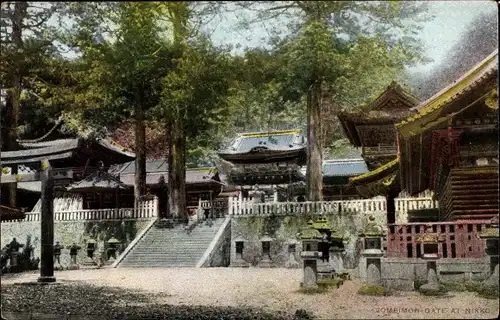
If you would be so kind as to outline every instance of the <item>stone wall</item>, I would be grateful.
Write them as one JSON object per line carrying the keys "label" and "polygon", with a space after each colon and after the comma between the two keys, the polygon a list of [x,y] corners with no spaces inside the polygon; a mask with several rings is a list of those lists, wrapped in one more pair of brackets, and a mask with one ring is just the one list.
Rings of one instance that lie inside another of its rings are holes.
{"label": "stone wall", "polygon": [[[388,288],[406,291],[411,291],[415,289],[415,282],[425,283],[427,280],[427,260],[416,258],[381,258],[381,275],[382,283]],[[489,275],[490,267],[488,258],[480,259],[441,259],[436,262],[438,275],[440,281],[456,281],[479,280],[485,279]],[[359,273],[361,280],[366,279],[365,263],[362,260],[359,265]]]}
{"label": "stone wall", "polygon": [[[236,241],[244,240],[243,258],[248,264],[259,265],[260,256],[262,252],[262,246],[260,239],[266,234],[272,238],[270,253],[273,267],[285,267],[290,258],[289,246],[296,238],[297,233],[304,227],[311,218],[317,218],[317,215],[292,215],[288,216],[233,216],[231,223],[231,266],[240,266],[236,253]],[[335,214],[324,215],[335,229],[347,238],[346,250],[343,257],[345,269],[354,269],[358,265],[360,248],[358,242],[358,234],[364,227],[368,219],[368,214],[357,213],[341,215]],[[374,214],[376,221],[379,225],[386,225],[386,216],[384,212]],[[295,257],[297,262],[301,262],[300,257],[301,245],[300,242],[295,245]]]}
{"label": "stone wall", "polygon": [[231,237],[231,221],[225,228],[221,236],[218,240],[209,258],[202,267],[228,267],[230,264],[230,259]]}
{"label": "stone wall", "polygon": [[[148,224],[149,220],[142,220],[116,221],[105,220],[101,221],[55,221],[54,226],[54,242],[59,241],[64,247],[69,246],[74,242],[82,247],[76,259],[80,263],[84,261],[86,257],[86,246],[85,242],[92,234],[96,234],[98,238],[106,241],[113,236],[121,242],[117,255],[122,252],[141,230]],[[41,249],[40,234],[40,221],[30,222],[21,221],[23,222],[7,222],[1,223],[1,248],[5,247],[14,237],[21,244],[31,243],[34,248],[34,258],[39,258]],[[68,266],[70,261],[69,250],[63,249],[61,256],[61,265]]]}

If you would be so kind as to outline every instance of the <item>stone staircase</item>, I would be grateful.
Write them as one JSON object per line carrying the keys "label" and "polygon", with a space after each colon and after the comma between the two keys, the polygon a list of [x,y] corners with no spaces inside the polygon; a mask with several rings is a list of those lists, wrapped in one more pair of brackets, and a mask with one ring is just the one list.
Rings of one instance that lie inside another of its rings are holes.
{"label": "stone staircase", "polygon": [[183,225],[178,225],[171,228],[159,228],[154,225],[143,237],[118,265],[118,267],[141,268],[195,267],[209,246],[217,232],[224,222],[223,218],[214,220],[211,227],[204,222],[201,222],[193,228],[189,234],[185,230]]}

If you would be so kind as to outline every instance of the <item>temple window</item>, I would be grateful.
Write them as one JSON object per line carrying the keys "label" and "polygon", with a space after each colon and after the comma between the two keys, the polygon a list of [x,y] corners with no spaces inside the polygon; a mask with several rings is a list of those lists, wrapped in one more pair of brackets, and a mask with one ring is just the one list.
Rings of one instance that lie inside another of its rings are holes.
{"label": "temple window", "polygon": [[242,241],[236,241],[236,254],[243,254],[244,244],[244,242]]}
{"label": "temple window", "polygon": [[270,242],[268,241],[264,241],[263,240],[262,245],[263,254],[269,254],[270,252]]}

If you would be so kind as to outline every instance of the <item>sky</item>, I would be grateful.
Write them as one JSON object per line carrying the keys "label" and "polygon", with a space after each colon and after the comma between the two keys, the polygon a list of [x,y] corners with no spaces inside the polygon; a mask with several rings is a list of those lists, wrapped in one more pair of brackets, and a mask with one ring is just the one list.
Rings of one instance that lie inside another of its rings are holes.
{"label": "sky", "polygon": [[[477,15],[491,11],[498,11],[496,2],[490,1],[470,1],[431,1],[430,6],[431,13],[435,15],[434,19],[426,23],[419,36],[422,39],[427,57],[433,60],[433,62],[411,68],[410,71],[417,72],[430,72],[444,60],[448,51],[458,40],[463,32],[466,31],[468,26]],[[234,14],[228,14],[225,18],[212,21],[211,26],[213,31],[212,38],[215,44],[230,44],[235,45],[239,44],[243,47],[251,47],[260,46],[264,44],[263,38],[269,37],[265,26],[255,25],[251,30],[247,31],[238,30],[234,27],[238,19]]]}
{"label": "sky", "polygon": [[[496,2],[489,0],[476,1],[470,0],[468,1],[429,1],[431,13],[435,15],[434,19],[427,22],[419,35],[423,43],[426,56],[434,61],[424,65],[420,65],[409,69],[410,72],[429,73],[443,61],[447,53],[451,48],[459,39],[461,34],[465,31],[476,16],[489,11],[498,11]],[[204,31],[210,34],[213,41],[216,45],[225,45],[229,44],[237,48],[232,51],[235,53],[243,52],[245,47],[257,47],[266,45],[269,35],[268,30],[277,25],[253,24],[251,29],[244,30],[236,27],[239,17],[234,13],[227,13],[222,17],[215,18],[203,27]],[[76,57],[73,52],[64,55],[70,58]],[[56,25],[55,19],[52,23]],[[279,25],[280,21],[275,22]]]}

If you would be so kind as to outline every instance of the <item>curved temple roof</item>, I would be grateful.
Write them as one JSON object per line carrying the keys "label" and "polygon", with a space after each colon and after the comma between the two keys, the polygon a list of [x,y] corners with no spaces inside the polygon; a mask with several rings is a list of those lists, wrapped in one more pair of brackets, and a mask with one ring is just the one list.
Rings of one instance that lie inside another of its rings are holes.
{"label": "curved temple roof", "polygon": [[415,109],[418,113],[396,124],[396,128],[405,136],[416,134],[416,132],[410,132],[411,124],[423,118],[436,112],[434,117],[430,118],[440,117],[438,111],[451,104],[465,94],[474,90],[493,78],[496,78],[496,74],[498,70],[498,49],[491,54],[468,72],[448,86],[433,96],[416,107]]}

